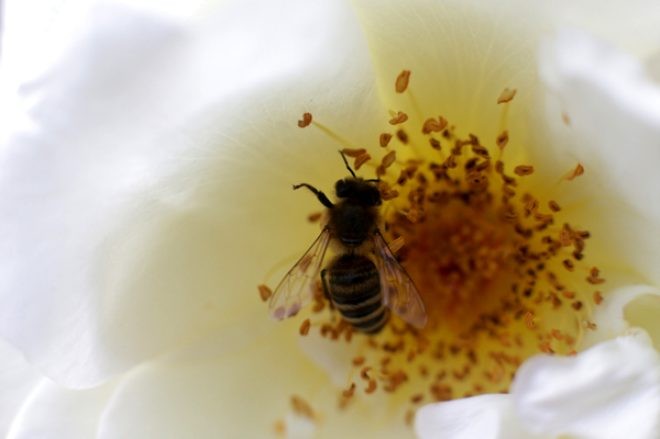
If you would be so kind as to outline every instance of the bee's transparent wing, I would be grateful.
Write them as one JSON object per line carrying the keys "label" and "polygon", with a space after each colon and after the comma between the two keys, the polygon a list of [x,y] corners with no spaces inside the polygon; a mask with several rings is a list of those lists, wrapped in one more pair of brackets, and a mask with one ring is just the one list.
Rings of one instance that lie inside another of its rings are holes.
{"label": "bee's transparent wing", "polygon": [[289,317],[296,315],[301,308],[313,297],[315,282],[318,276],[322,262],[330,241],[331,236],[328,228],[325,228],[312,244],[310,247],[285,276],[276,288],[269,302],[269,308],[271,316],[278,320],[282,320]]}
{"label": "bee's transparent wing", "polygon": [[381,286],[384,297],[384,304],[405,321],[418,328],[422,328],[426,325],[427,317],[424,305],[419,293],[412,280],[405,270],[399,263],[394,256],[380,232],[376,232],[373,239],[374,247],[375,261],[378,267],[380,274]]}

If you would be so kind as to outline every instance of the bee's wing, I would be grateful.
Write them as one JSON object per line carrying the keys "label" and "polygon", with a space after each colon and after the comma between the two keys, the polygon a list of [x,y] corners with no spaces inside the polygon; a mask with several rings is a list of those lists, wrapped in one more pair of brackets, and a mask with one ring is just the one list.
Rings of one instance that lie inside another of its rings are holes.
{"label": "bee's wing", "polygon": [[329,229],[325,228],[312,244],[310,247],[285,276],[276,288],[269,302],[269,308],[271,316],[278,320],[282,320],[295,315],[313,296],[313,287],[318,274],[331,237]]}
{"label": "bee's wing", "polygon": [[426,325],[427,317],[424,305],[419,293],[412,280],[405,270],[398,262],[388,246],[380,232],[378,230],[373,237],[375,260],[380,273],[380,277],[384,298],[384,304],[405,321],[418,328],[422,328]]}

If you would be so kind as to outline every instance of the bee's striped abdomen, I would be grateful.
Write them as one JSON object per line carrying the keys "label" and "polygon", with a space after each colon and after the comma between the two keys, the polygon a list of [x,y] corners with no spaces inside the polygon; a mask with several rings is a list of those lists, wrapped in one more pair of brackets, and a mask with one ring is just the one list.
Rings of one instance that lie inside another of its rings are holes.
{"label": "bee's striped abdomen", "polygon": [[328,269],[329,275],[328,292],[334,304],[345,320],[358,330],[367,333],[375,333],[381,330],[388,320],[388,311],[383,305],[379,273],[374,263],[367,257],[356,254],[344,254],[336,259]]}

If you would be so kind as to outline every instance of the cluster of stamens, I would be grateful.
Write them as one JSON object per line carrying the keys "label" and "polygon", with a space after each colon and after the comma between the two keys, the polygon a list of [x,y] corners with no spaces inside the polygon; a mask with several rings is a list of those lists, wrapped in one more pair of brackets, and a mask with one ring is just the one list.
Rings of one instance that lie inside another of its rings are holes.
{"label": "cluster of stamens", "polygon": [[[380,228],[420,292],[428,313],[428,325],[420,331],[393,317],[382,332],[374,336],[360,335],[334,311],[319,287],[309,316],[300,325],[300,335],[307,336],[311,330],[318,330],[321,336],[338,343],[360,343],[362,352],[352,360],[352,371],[340,396],[340,405],[345,408],[358,393],[387,392],[412,404],[405,419],[412,419],[412,409],[419,404],[493,392],[506,392],[518,366],[528,357],[537,353],[572,355],[584,331],[595,329],[595,324],[588,320],[594,306],[604,300],[598,286],[604,282],[597,267],[588,265],[585,250],[591,233],[569,223],[560,204],[554,200],[541,200],[527,181],[536,168],[524,163],[510,164],[503,160],[510,135],[505,129],[489,144],[472,133],[461,137],[446,118],[439,116],[416,123],[403,111],[394,111],[389,122],[391,129],[375,138],[376,149],[384,152],[378,162],[363,148],[343,148],[344,155],[352,158],[354,169],[371,166],[380,180],[380,189],[384,204]],[[404,70],[395,81],[396,92],[406,93],[411,72]],[[583,165],[578,164],[561,179],[567,184],[584,173]],[[516,91],[507,89],[497,99],[497,105],[510,105]],[[299,124],[302,128],[315,123],[307,112]],[[410,154],[411,145],[423,154]],[[317,222],[321,215],[314,214],[309,219]]]}

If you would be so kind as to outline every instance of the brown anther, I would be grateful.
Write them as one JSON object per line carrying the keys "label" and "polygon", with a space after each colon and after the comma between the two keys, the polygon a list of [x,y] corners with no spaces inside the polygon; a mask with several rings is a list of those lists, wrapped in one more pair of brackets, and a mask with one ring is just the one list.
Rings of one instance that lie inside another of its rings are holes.
{"label": "brown anther", "polygon": [[308,126],[312,123],[312,114],[306,111],[303,115],[301,120],[298,120],[298,127],[303,128],[307,127]]}
{"label": "brown anther", "polygon": [[377,381],[374,379],[370,379],[368,383],[368,385],[365,389],[365,393],[370,394],[374,392],[377,388]]}
{"label": "brown anther", "polygon": [[564,336],[560,330],[556,329],[552,329],[551,332],[551,336],[555,339],[560,341],[564,339]]}
{"label": "brown anther", "polygon": [[567,174],[564,178],[569,181],[573,180],[575,178],[584,174],[584,167],[580,164],[578,163],[574,170],[573,170]]}
{"label": "brown anther", "polygon": [[552,348],[550,342],[546,341],[539,343],[538,347],[540,351],[548,354],[552,354],[555,352]]}
{"label": "brown anther", "polygon": [[431,118],[426,119],[423,125],[422,130],[423,134],[429,134],[433,132],[440,132],[444,130],[447,126],[448,122],[444,117],[440,116],[437,119]]}
{"label": "brown anther", "polygon": [[424,395],[420,393],[413,395],[410,400],[413,404],[417,404],[421,402],[424,398]]}
{"label": "brown anther", "polygon": [[555,212],[555,213],[560,211],[561,209],[560,205],[555,201],[554,200],[550,200],[548,203],[548,205],[551,211]]}
{"label": "brown anther", "polygon": [[578,230],[574,233],[581,239],[587,239],[591,237],[590,232],[585,230],[583,231]]}
{"label": "brown anther", "polygon": [[361,378],[365,380],[369,380],[370,378],[369,373],[372,369],[372,367],[368,366],[366,366],[361,369],[360,374]]}
{"label": "brown anther", "polygon": [[601,284],[605,282],[605,279],[600,277],[599,274],[600,272],[598,268],[594,267],[591,267],[589,277],[587,277],[587,281],[591,284],[596,285]]}
{"label": "brown anther", "polygon": [[298,415],[313,420],[315,419],[315,414],[310,404],[300,397],[296,395],[292,395],[290,401],[293,411]]}
{"label": "brown anther", "polygon": [[585,321],[583,322],[586,329],[593,330],[595,331],[597,328],[598,327],[596,323],[589,321]]}
{"label": "brown anther", "polygon": [[383,201],[387,201],[395,198],[398,197],[399,193],[397,190],[391,189],[385,192],[384,193],[381,189],[381,197]]}
{"label": "brown anther", "polygon": [[514,168],[514,173],[519,176],[526,176],[531,175],[534,171],[534,167],[530,165],[519,165]]}
{"label": "brown anther", "polygon": [[411,71],[409,70],[403,70],[397,77],[395,83],[395,89],[397,93],[401,93],[405,92],[409,84],[410,74],[411,76]]}
{"label": "brown anther", "polygon": [[571,304],[572,308],[576,310],[577,311],[581,310],[583,306],[583,303],[580,301],[576,301]]}
{"label": "brown anther", "polygon": [[441,148],[441,146],[440,141],[434,138],[429,139],[429,141],[432,148],[436,150],[440,150]]}
{"label": "brown anther", "polygon": [[536,325],[534,321],[534,315],[531,311],[527,311],[524,315],[523,319],[524,319],[525,326],[529,329],[533,329],[537,326]]}
{"label": "brown anther", "polygon": [[486,160],[479,162],[475,168],[476,171],[480,171],[480,172],[488,170],[491,168],[491,161],[489,160]]}
{"label": "brown anther", "polygon": [[506,103],[512,101],[515,96],[517,91],[518,90],[514,89],[505,88],[501,93],[497,100],[497,104]]}
{"label": "brown anther", "polygon": [[357,158],[367,153],[366,149],[362,148],[343,148],[341,151],[344,155],[353,158]]}
{"label": "brown anther", "polygon": [[364,364],[366,360],[364,356],[358,356],[353,358],[352,362],[354,366],[360,366]]}
{"label": "brown anther", "polygon": [[397,130],[396,135],[398,140],[404,145],[408,143],[409,139],[409,138],[407,134],[404,130],[400,129],[401,130]]}
{"label": "brown anther", "polygon": [[564,259],[562,262],[563,266],[569,271],[574,271],[574,263],[569,259]]}
{"label": "brown anther", "polygon": [[322,212],[315,212],[310,214],[309,214],[307,218],[309,222],[313,222],[312,223],[319,221],[323,214]]}
{"label": "brown anther", "polygon": [[262,284],[258,286],[258,288],[259,294],[262,301],[265,302],[271,297],[273,292],[272,291],[269,287],[263,284]]}
{"label": "brown anther", "polygon": [[404,237],[400,236],[395,239],[389,242],[388,246],[391,252],[395,255],[399,252],[400,249],[404,246],[405,242]]}
{"label": "brown anther", "polygon": [[562,112],[561,116],[563,121],[565,125],[570,125],[571,120],[568,114],[564,112]]}
{"label": "brown anther", "polygon": [[409,119],[408,118],[407,114],[401,111],[398,111],[395,116],[392,117],[389,121],[390,125],[395,125],[400,124],[405,122]]}
{"label": "brown anther", "polygon": [[576,293],[574,292],[565,290],[561,292],[562,296],[568,299],[573,299],[576,297]]}
{"label": "brown anther", "polygon": [[395,162],[396,158],[396,153],[395,151],[391,151],[388,153],[382,158],[381,165],[384,169],[386,169],[392,165]]}
{"label": "brown anther", "polygon": [[595,291],[593,294],[593,299],[595,304],[598,305],[602,303],[604,299],[601,292],[599,291]]}
{"label": "brown anther", "polygon": [[500,149],[501,150],[505,148],[505,147],[508,143],[509,139],[509,135],[507,130],[505,130],[497,136],[496,140],[496,144]]}
{"label": "brown anther", "polygon": [[351,398],[354,394],[356,387],[356,383],[352,382],[349,388],[344,390],[341,395],[345,398]]}
{"label": "brown anther", "polygon": [[359,170],[361,166],[371,159],[371,156],[367,153],[365,153],[355,158],[354,165],[354,170]]}
{"label": "brown anther", "polygon": [[479,144],[472,144],[471,148],[473,153],[481,157],[486,159],[490,158],[490,155],[487,148]]}
{"label": "brown anther", "polygon": [[299,333],[301,336],[305,336],[308,335],[311,325],[310,319],[305,319],[302,323],[299,329]]}
{"label": "brown anther", "polygon": [[392,138],[392,135],[388,133],[381,133],[379,137],[379,143],[381,147],[387,147]]}

